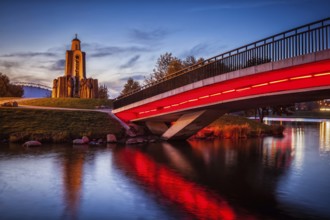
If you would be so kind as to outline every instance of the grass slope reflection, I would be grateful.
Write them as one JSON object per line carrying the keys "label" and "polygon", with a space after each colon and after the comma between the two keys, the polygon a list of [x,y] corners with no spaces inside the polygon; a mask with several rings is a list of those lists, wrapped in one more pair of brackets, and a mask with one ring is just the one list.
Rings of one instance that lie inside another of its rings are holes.
{"label": "grass slope reflection", "polygon": [[222,219],[229,220],[236,219],[236,216],[233,210],[225,200],[214,194],[210,193],[203,188],[192,182],[190,182],[165,166],[157,163],[147,156],[136,149],[130,148],[125,148],[117,152],[116,159],[117,164],[129,170],[132,175],[134,173],[136,178],[146,184],[151,191],[157,192],[161,192],[162,195],[174,203],[178,204],[188,212],[202,219]]}

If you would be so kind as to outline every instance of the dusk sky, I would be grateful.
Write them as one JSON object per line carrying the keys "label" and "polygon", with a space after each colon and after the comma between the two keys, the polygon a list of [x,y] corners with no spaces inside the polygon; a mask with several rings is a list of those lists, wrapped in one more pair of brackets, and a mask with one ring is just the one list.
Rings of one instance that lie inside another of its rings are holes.
{"label": "dusk sky", "polygon": [[8,76],[11,81],[33,82],[51,86],[53,79],[64,74],[65,53],[70,47],[71,41],[77,33],[82,43],[82,50],[86,52],[87,77],[97,78],[100,84],[107,85],[110,97],[114,99],[119,93],[129,76],[142,82],[145,76],[151,73],[159,56],[166,52],[171,52],[175,57],[184,58],[189,55],[198,57],[208,58],[246,44],[301,25],[328,17],[330,13],[330,0],[198,0],[172,0],[168,1],[120,0],[116,1],[96,0],[53,0],[1,0],[0,5],[0,71]]}

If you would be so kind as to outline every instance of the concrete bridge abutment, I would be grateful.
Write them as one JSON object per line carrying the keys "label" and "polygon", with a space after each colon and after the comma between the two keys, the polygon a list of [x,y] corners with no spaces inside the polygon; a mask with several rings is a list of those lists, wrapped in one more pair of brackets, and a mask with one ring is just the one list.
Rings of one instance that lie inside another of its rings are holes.
{"label": "concrete bridge abutment", "polygon": [[208,109],[184,114],[176,121],[169,127],[163,122],[154,122],[150,121],[145,123],[151,132],[157,135],[161,135],[161,138],[165,140],[184,140],[188,138],[217,119],[225,113],[225,111],[216,110],[212,109]]}

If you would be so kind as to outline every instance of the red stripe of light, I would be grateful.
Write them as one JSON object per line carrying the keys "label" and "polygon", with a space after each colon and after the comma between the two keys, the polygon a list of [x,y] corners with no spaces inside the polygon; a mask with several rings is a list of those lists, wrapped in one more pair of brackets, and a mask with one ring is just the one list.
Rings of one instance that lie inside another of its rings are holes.
{"label": "red stripe of light", "polygon": [[[329,86],[330,74],[330,62],[329,61],[319,62],[315,64],[305,64],[297,67],[257,74],[225,81],[192,90],[172,96],[150,103],[123,111],[116,113],[117,117],[118,117],[125,121],[129,121],[141,117],[148,117],[155,114],[157,112],[149,112],[157,106],[158,106],[157,114],[162,114],[169,112],[176,111],[189,108],[232,99],[239,97],[269,93],[286,90],[294,90],[312,87]],[[282,78],[278,78],[281,76],[285,76]]]}

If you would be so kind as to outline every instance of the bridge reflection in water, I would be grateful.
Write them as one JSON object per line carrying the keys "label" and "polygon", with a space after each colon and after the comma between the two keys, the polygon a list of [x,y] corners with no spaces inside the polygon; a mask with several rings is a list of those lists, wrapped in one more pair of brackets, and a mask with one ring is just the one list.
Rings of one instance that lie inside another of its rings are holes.
{"label": "bridge reflection in water", "polygon": [[237,219],[234,211],[228,204],[226,200],[208,191],[194,183],[187,180],[174,171],[164,165],[158,164],[149,157],[138,150],[130,148],[121,149],[116,158],[116,162],[130,171],[129,173],[133,174],[140,181],[148,185],[150,191],[156,193],[160,193],[169,200],[179,205],[190,213],[195,215],[199,218],[206,219],[227,219],[225,220]]}
{"label": "bridge reflection in water", "polygon": [[276,191],[278,180],[290,166],[295,152],[291,147],[292,136],[290,134],[282,139],[262,139],[237,141],[229,140],[193,141],[176,146],[166,142],[152,146],[137,148],[133,147],[117,148],[114,158],[115,164],[131,177],[140,183],[145,190],[159,198],[164,199],[200,219],[259,219],[263,216],[278,216],[276,208],[277,204]]}

